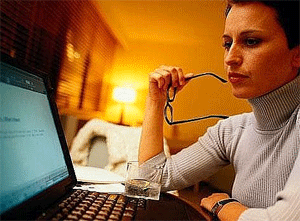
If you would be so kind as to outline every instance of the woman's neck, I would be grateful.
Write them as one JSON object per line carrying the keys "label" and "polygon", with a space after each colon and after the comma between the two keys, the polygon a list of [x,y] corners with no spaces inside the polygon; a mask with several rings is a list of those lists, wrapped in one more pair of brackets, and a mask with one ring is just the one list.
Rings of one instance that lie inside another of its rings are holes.
{"label": "woman's neck", "polygon": [[256,120],[257,125],[256,125],[258,129],[263,130],[275,130],[280,128],[284,126],[291,115],[300,103],[300,76],[297,76],[294,80],[283,86],[263,96],[251,99],[248,100],[252,107]]}

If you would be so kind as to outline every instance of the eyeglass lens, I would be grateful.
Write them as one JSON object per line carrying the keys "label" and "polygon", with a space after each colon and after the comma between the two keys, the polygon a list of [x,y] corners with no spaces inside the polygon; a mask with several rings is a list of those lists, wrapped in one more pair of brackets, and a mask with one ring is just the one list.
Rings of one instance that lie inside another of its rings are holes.
{"label": "eyeglass lens", "polygon": [[173,110],[172,106],[168,103],[167,103],[164,109],[164,113],[165,119],[166,120],[168,124],[172,124],[173,120]]}
{"label": "eyeglass lens", "polygon": [[[173,121],[173,108],[170,103],[174,101],[177,90],[176,86],[172,91],[171,89],[171,85],[169,85],[167,92],[167,101],[164,110],[164,116],[166,121],[169,125],[185,123],[190,122],[197,121],[210,118],[220,118],[224,119],[228,118],[227,116],[219,115],[211,115],[195,118],[189,119],[187,120]],[[222,82],[223,83],[225,83],[228,82],[224,79],[213,73],[208,72],[206,73],[202,73],[185,79],[188,80],[207,75],[209,75],[216,78]]]}

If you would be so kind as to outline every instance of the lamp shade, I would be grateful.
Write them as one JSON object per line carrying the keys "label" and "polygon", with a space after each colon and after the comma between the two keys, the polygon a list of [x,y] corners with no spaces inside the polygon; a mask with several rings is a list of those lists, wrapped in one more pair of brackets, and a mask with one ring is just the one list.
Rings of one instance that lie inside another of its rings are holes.
{"label": "lamp shade", "polygon": [[113,99],[118,102],[125,103],[131,103],[135,101],[136,97],[136,92],[133,88],[127,87],[115,87],[113,91]]}

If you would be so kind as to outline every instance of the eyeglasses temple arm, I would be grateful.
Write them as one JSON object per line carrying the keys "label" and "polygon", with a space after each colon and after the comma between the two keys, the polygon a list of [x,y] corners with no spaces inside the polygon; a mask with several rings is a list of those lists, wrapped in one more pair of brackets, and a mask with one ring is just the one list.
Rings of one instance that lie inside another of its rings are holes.
{"label": "eyeglasses temple arm", "polygon": [[223,83],[227,83],[227,80],[226,80],[219,76],[213,73],[209,72],[205,73],[198,74],[190,77],[188,77],[184,79],[188,80],[202,76],[209,75],[214,77],[221,81]]}
{"label": "eyeglasses temple arm", "polygon": [[180,124],[187,123],[195,121],[198,121],[211,118],[216,118],[227,119],[228,117],[229,116],[219,115],[207,115],[209,116],[198,117],[200,118],[195,118],[187,120],[171,121],[170,121],[166,119],[166,122],[170,125]]}
{"label": "eyeglasses temple arm", "polygon": [[[208,72],[199,74],[189,77],[188,77],[184,79],[188,80],[199,77],[207,75],[212,76],[216,78],[222,82],[223,83],[227,83],[227,80],[226,80],[219,76],[215,74],[210,72]],[[177,90],[176,86],[174,89],[174,94],[173,99],[169,99],[170,101],[174,101]],[[170,83],[167,90],[168,95],[169,97],[169,89],[171,88],[172,84]]]}

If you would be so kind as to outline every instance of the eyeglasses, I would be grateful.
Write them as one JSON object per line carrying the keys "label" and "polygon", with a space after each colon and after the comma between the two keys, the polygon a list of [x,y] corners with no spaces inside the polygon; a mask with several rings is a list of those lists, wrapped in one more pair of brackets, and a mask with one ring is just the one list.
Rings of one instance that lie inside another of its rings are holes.
{"label": "eyeglasses", "polygon": [[[171,105],[171,104],[175,99],[177,88],[175,87],[173,92],[171,96],[170,91],[171,85],[169,85],[167,92],[167,101],[164,110],[164,117],[167,123],[170,125],[180,124],[185,123],[202,120],[210,118],[219,118],[224,119],[228,118],[228,116],[220,115],[210,115],[194,118],[186,120],[173,121],[173,108]],[[226,83],[227,81],[213,73],[208,73],[210,72],[206,73],[203,73],[186,78],[186,80],[189,80],[194,78],[201,77],[207,75],[214,77],[219,80],[223,83]]]}

